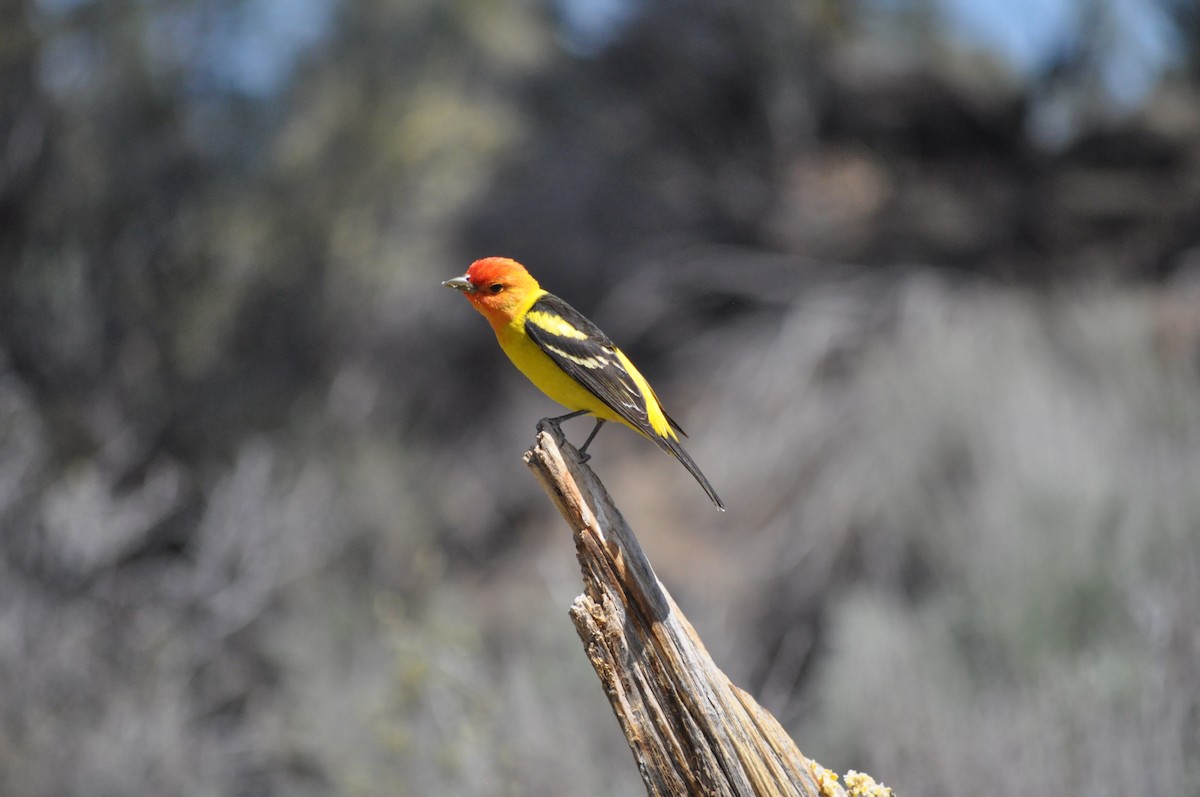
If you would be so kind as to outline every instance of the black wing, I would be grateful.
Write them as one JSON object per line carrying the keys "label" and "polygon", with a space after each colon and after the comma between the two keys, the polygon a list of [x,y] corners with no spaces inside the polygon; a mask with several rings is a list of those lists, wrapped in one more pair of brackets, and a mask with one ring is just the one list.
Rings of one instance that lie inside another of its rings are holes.
{"label": "black wing", "polygon": [[[646,400],[633,377],[622,362],[612,341],[593,323],[563,300],[551,294],[546,294],[536,301],[527,314],[525,322],[526,333],[557,365],[631,425],[679,460],[700,484],[718,508],[724,510],[724,505],[705,476],[676,439],[658,434],[649,423]],[[672,428],[682,435],[684,430],[664,410],[663,414]],[[647,384],[647,389],[655,402],[662,406]]]}
{"label": "black wing", "polygon": [[649,424],[645,400],[632,376],[628,372],[617,355],[615,345],[599,328],[565,301],[551,294],[545,294],[531,307],[525,322],[526,333],[557,365],[626,421],[653,439],[658,436]]}

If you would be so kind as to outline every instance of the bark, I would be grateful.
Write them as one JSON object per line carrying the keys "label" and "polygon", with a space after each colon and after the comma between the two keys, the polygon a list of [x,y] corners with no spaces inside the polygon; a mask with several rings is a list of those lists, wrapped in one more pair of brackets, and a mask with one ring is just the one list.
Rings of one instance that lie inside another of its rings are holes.
{"label": "bark", "polygon": [[[539,424],[537,441],[524,457],[572,529],[585,590],[575,599],[569,613],[628,742],[649,795],[796,795],[801,797],[846,794],[832,773],[805,757],[777,721],[748,694],[730,682],[713,661],[695,631],[656,576],[634,534],[600,481],[552,422]],[[870,794],[869,790],[852,789],[851,793]]]}

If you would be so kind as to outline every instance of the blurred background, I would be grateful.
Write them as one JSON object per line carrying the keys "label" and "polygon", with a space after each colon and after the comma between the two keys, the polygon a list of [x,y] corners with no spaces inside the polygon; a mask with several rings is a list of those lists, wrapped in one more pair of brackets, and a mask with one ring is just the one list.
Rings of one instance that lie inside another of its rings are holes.
{"label": "blurred background", "polygon": [[1200,13],[1192,0],[506,0],[8,0],[0,6],[0,794],[9,795],[605,795],[643,792],[629,752],[565,612],[580,587],[568,531],[520,460],[539,418],[558,411],[504,361],[485,322],[440,283],[482,255],[512,255],[622,343],[690,434],[689,449],[730,507],[720,515],[681,467],[624,429],[605,429],[593,460],[667,585],[728,674],[782,720],[804,752],[831,768],[867,770],[905,795],[1200,795]]}

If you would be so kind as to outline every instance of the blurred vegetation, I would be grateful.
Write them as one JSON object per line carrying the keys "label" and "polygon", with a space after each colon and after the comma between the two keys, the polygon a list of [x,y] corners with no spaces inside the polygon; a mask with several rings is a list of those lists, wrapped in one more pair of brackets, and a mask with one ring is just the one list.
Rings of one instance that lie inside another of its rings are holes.
{"label": "blurred vegetation", "polygon": [[1020,21],[1044,47],[1022,59],[981,39],[964,3],[691,0],[537,1],[13,0],[0,6],[0,670],[0,793],[7,795],[637,794],[638,776],[564,613],[578,587],[568,538],[518,459],[538,418],[553,410],[504,363],[481,320],[437,283],[486,253],[513,255],[625,345],[693,436],[690,449],[731,506],[718,517],[682,470],[619,430],[597,439],[595,465],[644,537],[650,557],[726,670],[792,728],[803,750],[830,767],[865,769],[905,794],[1061,793],[1179,795],[1200,791],[1200,214],[1200,17],[1190,1],[1081,0]]}

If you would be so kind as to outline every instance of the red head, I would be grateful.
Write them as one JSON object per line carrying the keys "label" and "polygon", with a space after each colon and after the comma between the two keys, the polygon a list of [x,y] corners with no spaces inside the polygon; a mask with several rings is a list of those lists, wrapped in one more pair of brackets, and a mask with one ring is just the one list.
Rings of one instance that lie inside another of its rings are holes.
{"label": "red head", "polygon": [[473,262],[464,276],[445,281],[443,285],[461,291],[477,310],[495,326],[509,322],[528,302],[532,294],[540,290],[539,284],[520,263],[512,259],[500,257],[488,257]]}

